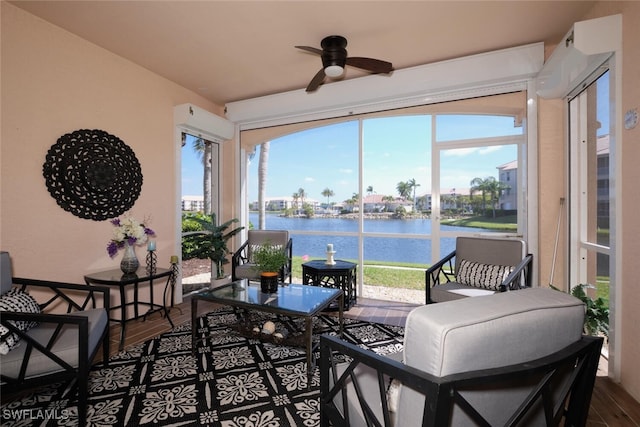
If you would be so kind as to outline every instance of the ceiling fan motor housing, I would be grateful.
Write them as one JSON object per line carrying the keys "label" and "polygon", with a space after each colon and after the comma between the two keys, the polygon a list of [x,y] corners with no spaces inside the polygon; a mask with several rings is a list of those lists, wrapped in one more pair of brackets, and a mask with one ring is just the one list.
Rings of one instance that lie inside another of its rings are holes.
{"label": "ceiling fan motor housing", "polygon": [[346,45],[347,47],[347,40],[343,37],[334,35],[326,37],[321,41],[322,53],[321,57],[324,69],[325,68],[336,65],[344,68],[346,64],[347,54]]}

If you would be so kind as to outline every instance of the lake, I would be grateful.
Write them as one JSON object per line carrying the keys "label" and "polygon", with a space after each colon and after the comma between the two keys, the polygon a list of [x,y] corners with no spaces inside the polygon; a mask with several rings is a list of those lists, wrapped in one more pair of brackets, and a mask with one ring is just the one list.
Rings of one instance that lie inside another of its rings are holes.
{"label": "lake", "polygon": [[[333,244],[337,259],[358,259],[358,238],[354,236],[330,235],[334,233],[358,232],[358,221],[354,219],[334,218],[301,218],[283,217],[268,213],[266,220],[266,228],[288,230],[293,240],[293,250],[294,256],[302,256],[307,255],[311,258],[326,258],[326,244]],[[436,261],[431,259],[431,239],[392,237],[364,237],[364,259],[368,261],[386,261],[431,264]],[[392,233],[429,235],[431,231],[431,219],[365,219],[363,228],[365,232],[376,233]],[[455,238],[441,238],[440,258],[455,249]],[[450,226],[442,226],[442,231],[487,232],[493,231],[488,229]],[[258,213],[250,213],[249,218],[254,227],[258,225]],[[327,234],[320,235],[304,234],[304,232],[323,232]]]}

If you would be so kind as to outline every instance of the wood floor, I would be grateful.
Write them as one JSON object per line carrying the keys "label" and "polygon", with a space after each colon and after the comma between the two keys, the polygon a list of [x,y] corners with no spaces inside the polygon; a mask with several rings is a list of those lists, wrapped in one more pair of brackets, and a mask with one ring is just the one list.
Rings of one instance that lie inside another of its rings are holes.
{"label": "wood floor", "polygon": [[[640,403],[636,401],[619,386],[605,376],[598,376],[593,393],[588,423],[588,427],[622,427],[633,426],[640,427]],[[346,317],[399,326],[404,326],[407,314],[416,306],[410,304],[359,298],[357,305],[344,313]],[[128,323],[126,329],[125,347],[134,344],[139,343],[156,336],[171,329],[168,321],[161,317],[159,313],[154,313],[148,317],[146,321],[141,320]],[[191,306],[190,301],[187,296],[185,301],[171,309],[170,316],[175,326],[191,321]],[[119,325],[113,325],[110,332],[111,340],[111,355],[118,352],[120,329]],[[199,316],[204,314],[216,308],[215,304],[200,301],[198,305]]]}

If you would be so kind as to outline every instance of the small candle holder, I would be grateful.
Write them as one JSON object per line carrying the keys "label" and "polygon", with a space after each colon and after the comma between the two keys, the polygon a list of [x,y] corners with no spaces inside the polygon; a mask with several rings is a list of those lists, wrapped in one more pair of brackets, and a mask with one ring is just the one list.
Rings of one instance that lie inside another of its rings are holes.
{"label": "small candle holder", "polygon": [[334,254],[337,252],[335,251],[328,251],[326,252],[327,258],[325,264],[328,265],[335,265],[336,263],[334,259]]}
{"label": "small candle holder", "polygon": [[157,255],[155,250],[149,249],[146,256],[146,269],[147,273],[152,274],[156,272],[157,260]]}

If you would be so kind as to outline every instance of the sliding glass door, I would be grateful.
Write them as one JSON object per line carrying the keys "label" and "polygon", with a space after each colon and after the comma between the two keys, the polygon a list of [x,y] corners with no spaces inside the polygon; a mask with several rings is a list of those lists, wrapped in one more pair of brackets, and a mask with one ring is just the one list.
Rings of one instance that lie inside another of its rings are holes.
{"label": "sliding glass door", "polygon": [[[570,250],[570,283],[572,288],[580,284],[588,285],[587,294],[594,299],[598,297],[602,298],[607,308],[615,293],[614,263],[615,255],[615,243],[612,238],[615,234],[614,212],[616,199],[614,148],[611,137],[611,121],[610,114],[612,102],[610,94],[610,73],[605,69],[600,69],[583,91],[569,101],[570,133],[569,165],[570,171]],[[612,310],[610,319],[614,318]]]}

